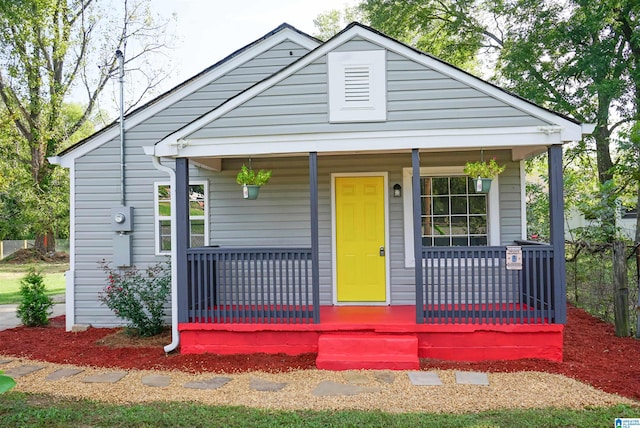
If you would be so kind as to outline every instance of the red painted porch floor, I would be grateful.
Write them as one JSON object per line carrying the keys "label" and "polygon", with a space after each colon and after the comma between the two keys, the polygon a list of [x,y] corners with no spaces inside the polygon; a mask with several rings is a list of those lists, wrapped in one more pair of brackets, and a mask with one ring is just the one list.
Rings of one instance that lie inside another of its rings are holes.
{"label": "red painted porch floor", "polygon": [[[297,355],[310,352],[319,354],[319,360],[327,350],[335,354],[334,359],[361,361],[369,359],[374,360],[377,354],[393,354],[395,349],[403,349],[405,354],[416,352],[411,357],[416,365],[419,357],[462,361],[507,360],[535,358],[562,361],[562,347],[563,325],[543,323],[533,324],[515,324],[506,319],[501,322],[456,323],[416,324],[415,305],[397,306],[321,306],[319,324],[207,323],[185,323],[178,325],[181,332],[181,353],[249,354],[258,352]],[[395,368],[383,362],[360,368]],[[409,345],[407,341],[416,341],[416,346]],[[347,346],[348,342],[358,343],[354,346]]]}

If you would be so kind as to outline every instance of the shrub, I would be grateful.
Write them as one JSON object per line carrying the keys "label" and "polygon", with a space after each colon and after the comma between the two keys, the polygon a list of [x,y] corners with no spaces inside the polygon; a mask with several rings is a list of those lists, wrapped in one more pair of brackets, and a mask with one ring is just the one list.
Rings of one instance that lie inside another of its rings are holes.
{"label": "shrub", "polygon": [[139,270],[134,267],[115,270],[111,268],[107,262],[103,260],[99,263],[101,268],[107,276],[108,284],[99,295],[99,301],[113,311],[116,316],[128,323],[127,327],[135,331],[138,335],[146,337],[162,333],[164,314],[164,305],[170,292],[171,280],[169,265],[165,262],[150,266],[144,270]]}
{"label": "shrub", "polygon": [[21,281],[20,293],[21,297],[21,302],[17,310],[17,314],[23,325],[30,327],[37,326],[44,326],[49,324],[48,316],[51,314],[51,307],[54,305],[52,299],[46,295],[46,290],[42,274],[32,267]]}
{"label": "shrub", "polygon": [[8,391],[14,387],[15,387],[16,383],[14,379],[8,376],[1,374],[4,372],[0,371],[0,394],[1,394]]}

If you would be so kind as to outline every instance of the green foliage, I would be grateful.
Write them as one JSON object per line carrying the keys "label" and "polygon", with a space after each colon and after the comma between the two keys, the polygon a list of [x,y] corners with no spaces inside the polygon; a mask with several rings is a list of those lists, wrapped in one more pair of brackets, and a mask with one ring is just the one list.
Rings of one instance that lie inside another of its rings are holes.
{"label": "green foliage", "polygon": [[494,178],[505,170],[506,166],[498,164],[495,158],[493,158],[488,161],[466,162],[463,172],[469,176],[474,179],[478,177],[485,178]]}
{"label": "green foliage", "polygon": [[156,335],[162,332],[164,315],[164,306],[171,289],[171,278],[169,266],[165,263],[161,263],[147,267],[144,271],[133,267],[114,271],[104,259],[98,264],[106,275],[108,284],[98,296],[99,301],[113,311],[117,317],[128,322],[128,327],[143,337]]}
{"label": "green foliage", "polygon": [[272,171],[268,171],[261,169],[257,172],[254,170],[247,167],[243,164],[241,168],[236,177],[237,184],[243,184],[261,186],[267,183],[271,177]]}
{"label": "green foliage", "polygon": [[8,376],[4,375],[2,371],[0,371],[0,394],[1,394],[10,390],[14,387],[15,387],[16,383],[14,379]]}
{"label": "green foliage", "polygon": [[395,38],[468,71],[474,71],[478,65],[478,54],[481,48],[492,46],[496,35],[490,34],[479,18],[483,14],[482,3],[474,0],[427,0],[407,2],[399,2],[384,0],[364,0],[360,5],[371,26]]}
{"label": "green foliage", "polygon": [[350,7],[345,5],[342,10],[335,9],[322,13],[316,17],[313,21],[318,33],[314,34],[314,37],[324,41],[328,40],[340,31],[350,23],[356,21],[361,22],[365,21],[361,8],[357,6]]}
{"label": "green foliage", "polygon": [[53,306],[53,300],[46,294],[46,290],[43,275],[32,267],[21,281],[20,293],[21,297],[21,302],[17,310],[17,314],[23,325],[30,327],[48,325],[49,322],[48,317],[51,313],[51,306]]}

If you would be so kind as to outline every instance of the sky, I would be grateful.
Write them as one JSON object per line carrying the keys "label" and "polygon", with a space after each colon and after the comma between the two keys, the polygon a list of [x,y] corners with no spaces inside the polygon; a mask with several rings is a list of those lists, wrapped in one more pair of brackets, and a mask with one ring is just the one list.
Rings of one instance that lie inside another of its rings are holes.
{"label": "sky", "polygon": [[222,59],[238,49],[256,40],[285,22],[304,32],[312,35],[317,32],[313,24],[313,19],[323,12],[333,9],[342,9],[347,5],[354,5],[356,0],[152,0],[152,12],[165,16],[176,14],[176,27],[175,32],[178,38],[173,49],[169,53],[175,71],[165,85],[167,90],[189,78]]}

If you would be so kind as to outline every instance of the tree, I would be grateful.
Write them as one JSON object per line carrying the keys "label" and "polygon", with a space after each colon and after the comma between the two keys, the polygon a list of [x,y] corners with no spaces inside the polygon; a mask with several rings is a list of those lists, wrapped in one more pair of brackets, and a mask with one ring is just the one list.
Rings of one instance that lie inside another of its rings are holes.
{"label": "tree", "polygon": [[[149,70],[144,61],[152,54],[165,48],[165,22],[158,23],[151,17],[147,0],[124,0],[121,11],[109,10],[113,5],[103,6],[92,0],[0,0],[0,105],[10,127],[0,140],[1,151],[22,171],[15,171],[23,207],[28,207],[38,250],[53,251],[55,243],[53,216],[61,214],[59,205],[65,202],[59,194],[61,174],[46,159],[69,145],[89,120],[118,65],[115,56],[116,48],[126,53],[128,68],[138,70]],[[162,75],[155,69],[142,74],[148,78],[147,84],[135,85],[141,89],[137,101],[156,86]],[[79,114],[65,114],[66,102],[72,96],[85,98]]]}

